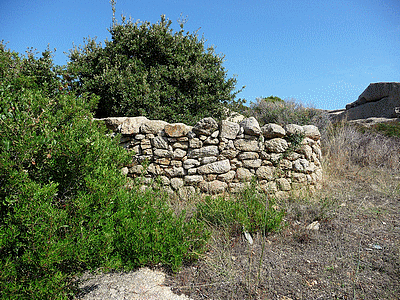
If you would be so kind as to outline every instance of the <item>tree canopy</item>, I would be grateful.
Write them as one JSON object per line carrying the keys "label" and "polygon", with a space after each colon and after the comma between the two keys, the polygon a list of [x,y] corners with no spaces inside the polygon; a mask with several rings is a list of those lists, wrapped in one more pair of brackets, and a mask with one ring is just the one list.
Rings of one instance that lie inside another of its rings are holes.
{"label": "tree canopy", "polygon": [[205,48],[205,40],[194,33],[185,32],[181,22],[179,32],[174,32],[171,28],[171,21],[161,15],[161,20],[155,24],[147,22],[133,22],[124,18],[120,25],[113,18],[113,24],[110,29],[111,41],[106,40],[104,47],[94,39],[87,39],[84,46],[76,47],[69,52],[68,74],[72,77],[71,83],[77,93],[89,92],[101,97],[94,115],[98,117],[117,116],[137,116],[141,115],[154,119],[160,119],[171,122],[184,122],[191,125],[203,117],[209,116],[219,118],[223,116],[225,107],[236,103],[235,96],[240,91],[234,91],[236,83],[236,78],[227,78],[227,72],[223,65],[224,55],[216,55],[213,47]]}

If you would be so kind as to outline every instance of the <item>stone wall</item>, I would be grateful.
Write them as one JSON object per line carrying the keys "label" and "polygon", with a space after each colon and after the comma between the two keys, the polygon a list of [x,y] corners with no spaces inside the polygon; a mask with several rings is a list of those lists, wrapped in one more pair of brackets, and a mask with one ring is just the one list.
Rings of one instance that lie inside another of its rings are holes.
{"label": "stone wall", "polygon": [[294,190],[315,189],[322,177],[320,141],[320,134],[317,127],[310,125],[302,126],[291,124],[284,127],[274,124],[268,124],[260,127],[256,119],[252,117],[243,120],[239,124],[225,120],[218,124],[213,118],[202,119],[193,127],[180,123],[170,124],[164,121],[150,120],[144,117],[134,117],[130,118],[110,118],[102,119],[110,129],[117,133],[121,133],[121,145],[135,154],[132,163],[123,170],[133,178],[140,176],[146,185],[155,179],[167,189],[182,195],[189,193],[201,192],[211,194],[239,191],[254,178],[258,181],[260,187],[266,192],[284,196]]}

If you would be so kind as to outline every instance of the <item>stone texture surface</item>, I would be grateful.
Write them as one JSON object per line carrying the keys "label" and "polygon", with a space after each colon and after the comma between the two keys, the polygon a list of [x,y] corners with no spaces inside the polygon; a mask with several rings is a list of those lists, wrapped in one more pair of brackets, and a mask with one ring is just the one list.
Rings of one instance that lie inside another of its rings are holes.
{"label": "stone texture surface", "polygon": [[256,152],[260,150],[257,140],[238,139],[237,138],[234,142],[234,145],[237,150],[247,152]]}
{"label": "stone texture surface", "polygon": [[371,83],[363,92],[358,98],[355,102],[346,105],[346,110],[357,106],[362,105],[368,102],[375,102],[387,97],[396,98],[400,98],[400,82],[380,82],[376,83]]}
{"label": "stone texture surface", "polygon": [[272,152],[281,153],[285,151],[288,147],[288,144],[286,140],[281,138],[275,138],[265,142],[265,147],[267,151]]}
{"label": "stone texture surface", "polygon": [[[283,128],[276,124],[267,124],[261,128],[255,118],[246,118],[239,124],[224,120],[218,124],[213,118],[206,118],[199,121],[195,126],[191,127],[181,123],[170,124],[163,121],[149,120],[144,117],[118,118],[101,119],[116,132],[122,132],[120,144],[133,154],[132,163],[124,169],[124,174],[134,178],[139,177],[144,188],[156,182],[161,183],[166,191],[176,194],[184,200],[198,192],[214,194],[226,192],[236,192],[247,185],[254,178],[258,180],[263,191],[286,197],[290,191],[306,186],[311,187],[318,186],[322,178],[320,139],[320,134],[317,127],[310,125],[301,126],[294,124],[287,125]],[[288,136],[293,134],[303,134],[304,138],[297,149],[289,149]],[[147,168],[143,167],[143,162],[148,164]]]}
{"label": "stone texture surface", "polygon": [[[140,128],[142,124],[149,120],[145,117],[135,117],[133,118],[125,118],[125,119],[118,127],[120,133],[124,135],[128,135],[137,134],[140,132]],[[118,118],[111,118],[114,119],[120,119]]]}
{"label": "stone texture surface", "polygon": [[319,140],[321,137],[321,135],[319,131],[318,127],[317,127],[313,125],[304,125],[303,128],[305,137],[311,138],[311,139],[315,140]]}
{"label": "stone texture surface", "polygon": [[227,172],[231,169],[229,160],[227,158],[226,160],[220,161],[218,161],[204,165],[198,167],[198,173],[201,174],[222,174]]}
{"label": "stone texture surface", "polygon": [[261,129],[258,122],[254,117],[249,117],[251,118],[247,118],[240,122],[240,126],[243,127],[243,130],[245,134],[251,135],[255,135],[257,136],[261,134]]}
{"label": "stone texture surface", "polygon": [[221,123],[220,137],[222,138],[229,139],[235,139],[240,129],[240,125],[236,123],[225,120]]}
{"label": "stone texture surface", "polygon": [[218,125],[216,121],[212,118],[205,118],[201,120],[193,127],[193,132],[198,135],[210,135],[215,131],[218,129]]}
{"label": "stone texture surface", "polygon": [[284,127],[286,131],[287,136],[288,135],[297,134],[304,134],[304,130],[302,126],[295,124],[288,124]]}
{"label": "stone texture surface", "polygon": [[275,167],[269,166],[261,166],[261,167],[257,169],[256,174],[259,178],[267,180],[271,180],[274,178],[275,174]]}
{"label": "stone texture surface", "polygon": [[140,127],[140,131],[141,133],[152,134],[156,134],[163,130],[164,128],[168,123],[164,121],[158,120],[147,120],[143,122]]}
{"label": "stone texture surface", "polygon": [[364,119],[372,117],[381,118],[396,118],[400,114],[396,112],[396,108],[400,107],[400,82],[380,82],[376,83],[371,83],[363,92],[356,101],[346,105],[346,110],[339,116],[348,120]]}
{"label": "stone texture surface", "polygon": [[187,124],[180,123],[176,123],[174,124],[167,124],[164,128],[165,133],[170,137],[179,137],[186,136],[187,134],[191,129],[191,127],[186,125]]}
{"label": "stone texture surface", "polygon": [[75,299],[88,300],[105,300],[103,299],[114,300],[126,299],[135,300],[141,300],[145,299],[150,300],[156,300],[160,299],[171,300],[189,300],[190,298],[185,295],[177,295],[172,292],[170,288],[165,285],[165,279],[166,275],[162,272],[157,270],[151,270],[148,268],[142,268],[136,271],[108,273],[94,273],[86,272],[76,280],[80,292]]}
{"label": "stone texture surface", "polygon": [[159,136],[157,136],[152,139],[151,138],[151,143],[154,148],[165,149],[169,149],[169,147],[168,140],[166,138]]}
{"label": "stone texture surface", "polygon": [[200,183],[200,187],[201,191],[210,194],[217,194],[225,192],[228,187],[228,184],[224,182],[218,180],[214,180],[210,182],[203,181]]}
{"label": "stone texture surface", "polygon": [[286,132],[284,128],[279,125],[271,123],[269,123],[261,127],[261,131],[264,137],[267,138],[280,138],[285,136],[286,134]]}
{"label": "stone texture surface", "polygon": [[387,97],[375,102],[368,102],[362,105],[359,105],[352,108],[347,109],[344,114],[347,120],[351,120],[364,119],[372,117],[381,118],[395,118],[399,116],[396,112],[396,107],[400,107],[400,98],[393,98]]}
{"label": "stone texture surface", "polygon": [[208,146],[197,149],[193,149],[188,151],[188,158],[200,158],[208,156],[217,156],[219,153],[218,147],[216,146]]}

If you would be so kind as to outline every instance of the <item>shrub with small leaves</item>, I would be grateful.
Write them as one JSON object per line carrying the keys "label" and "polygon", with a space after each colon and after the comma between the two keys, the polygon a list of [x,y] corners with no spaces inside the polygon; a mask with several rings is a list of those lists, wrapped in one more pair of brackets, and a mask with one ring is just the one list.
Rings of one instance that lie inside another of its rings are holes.
{"label": "shrub with small leaves", "polygon": [[106,134],[106,129],[99,122],[95,122],[90,112],[97,99],[83,94],[78,97],[67,88],[54,88],[63,84],[52,67],[51,60],[43,60],[32,57],[25,58],[4,48],[0,43],[0,155],[0,299],[68,299],[74,291],[71,279],[77,272],[97,267],[125,268],[162,263],[176,271],[184,260],[191,260],[203,251],[207,235],[202,224],[184,215],[174,215],[159,196],[152,194],[142,194],[139,190],[127,191],[127,179],[119,170],[130,161],[129,153],[118,144],[119,139]]}
{"label": "shrub with small leaves", "polygon": [[213,46],[205,49],[205,42],[203,38],[199,39],[197,33],[185,33],[182,22],[179,31],[174,33],[171,27],[171,21],[162,16],[160,22],[153,24],[146,22],[134,22],[123,19],[122,24],[118,24],[115,19],[110,29],[111,41],[105,41],[104,47],[93,39],[88,39],[86,44],[82,47],[76,47],[70,51],[68,69],[69,75],[76,79],[73,86],[75,91],[79,94],[87,92],[92,93],[101,97],[94,114],[98,117],[119,116],[145,116],[151,119],[159,119],[170,122],[182,122],[192,125],[202,118],[207,117],[221,118],[224,114],[224,107],[234,103],[235,95],[239,92],[234,92],[236,78],[227,78],[227,72],[222,65],[224,56],[214,54]]}

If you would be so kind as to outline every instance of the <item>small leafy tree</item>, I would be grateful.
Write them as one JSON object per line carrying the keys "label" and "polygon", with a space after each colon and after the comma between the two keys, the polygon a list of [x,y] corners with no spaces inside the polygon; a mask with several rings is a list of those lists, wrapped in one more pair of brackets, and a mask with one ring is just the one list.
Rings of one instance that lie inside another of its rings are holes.
{"label": "small leafy tree", "polygon": [[95,113],[96,117],[119,116],[137,116],[142,115],[152,119],[160,119],[171,122],[184,122],[190,125],[207,116],[221,118],[224,113],[224,106],[228,106],[235,102],[234,98],[238,92],[234,92],[236,82],[236,78],[227,78],[227,72],[222,65],[224,56],[215,54],[213,47],[205,48],[205,42],[203,38],[199,39],[197,33],[185,33],[182,22],[179,31],[174,33],[170,27],[172,22],[161,15],[161,20],[154,25],[147,22],[133,22],[123,18],[122,24],[118,24],[113,17],[113,24],[110,29],[111,41],[106,40],[104,48],[93,39],[88,39],[83,47],[76,47],[70,51],[69,57],[71,61],[68,65],[68,72],[75,80],[73,85],[76,92],[80,94],[87,92],[98,95],[100,99]]}

